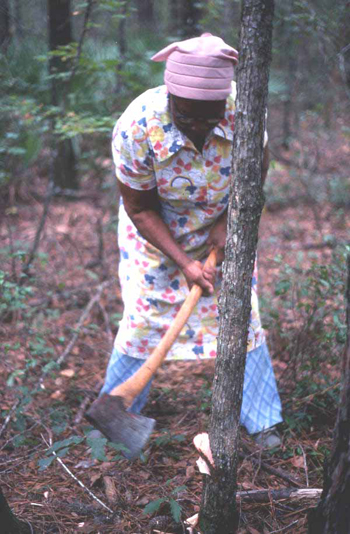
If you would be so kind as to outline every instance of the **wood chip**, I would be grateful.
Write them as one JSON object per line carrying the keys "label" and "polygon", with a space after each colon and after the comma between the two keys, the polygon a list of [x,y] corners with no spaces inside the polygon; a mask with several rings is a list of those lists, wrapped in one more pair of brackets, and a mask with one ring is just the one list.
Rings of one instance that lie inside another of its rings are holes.
{"label": "wood chip", "polygon": [[75,371],[72,369],[65,369],[60,372],[61,375],[69,378],[73,377],[75,375]]}
{"label": "wood chip", "polygon": [[105,491],[106,497],[109,503],[112,504],[116,501],[117,497],[116,487],[115,486],[115,482],[113,478],[109,476],[105,476],[104,475],[103,480],[105,487]]}

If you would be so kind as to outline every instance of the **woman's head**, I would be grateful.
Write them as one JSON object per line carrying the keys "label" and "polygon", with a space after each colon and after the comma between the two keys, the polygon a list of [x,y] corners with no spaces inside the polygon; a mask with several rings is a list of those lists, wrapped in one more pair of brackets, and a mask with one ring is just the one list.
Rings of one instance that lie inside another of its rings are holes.
{"label": "woman's head", "polygon": [[213,100],[207,101],[184,98],[171,94],[170,93],[169,98],[170,113],[171,112],[175,125],[190,138],[194,135],[204,139],[210,131],[224,118],[225,114],[226,100]]}
{"label": "woman's head", "polygon": [[231,92],[231,84],[234,72],[233,68],[237,61],[238,52],[228,45],[220,38],[207,33],[198,37],[174,43],[162,50],[151,58],[155,61],[166,61],[164,80],[170,94],[185,99],[204,101],[224,101]]}

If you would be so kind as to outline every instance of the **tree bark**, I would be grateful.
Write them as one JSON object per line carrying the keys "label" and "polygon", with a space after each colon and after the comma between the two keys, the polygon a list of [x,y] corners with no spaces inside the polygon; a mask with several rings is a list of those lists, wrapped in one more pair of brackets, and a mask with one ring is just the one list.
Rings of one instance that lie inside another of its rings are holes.
{"label": "tree bark", "polygon": [[347,340],[342,370],[343,382],[336,424],[334,431],[332,449],[330,459],[324,469],[324,485],[321,499],[316,509],[309,515],[309,534],[348,534],[350,530],[350,507],[349,503],[350,487],[350,254],[347,259],[348,271],[347,290],[346,294]]}
{"label": "tree bark", "polygon": [[1,530],[2,534],[29,534],[32,530],[30,527],[30,525],[18,520],[12,512],[0,487],[0,520]]}
{"label": "tree bark", "polygon": [[233,174],[235,178],[231,186],[228,219],[228,227],[223,278],[220,300],[220,320],[218,348],[215,370],[209,437],[215,466],[213,475],[205,478],[200,515],[200,529],[203,534],[232,534],[236,532],[238,521],[238,513],[235,506],[240,414],[251,302],[251,284],[258,237],[258,226],[264,202],[262,186],[262,158],[269,71],[271,56],[272,25],[274,6],[273,0],[242,0],[241,30],[236,107],[236,129],[234,143]]}
{"label": "tree bark", "polygon": [[[48,0],[49,50],[53,51],[72,42],[72,36],[70,10],[70,0]],[[76,166],[76,158],[73,144],[71,139],[66,139],[61,141],[56,141],[54,160],[54,182],[56,186],[62,189],[78,189],[78,182]],[[52,78],[51,89],[52,104],[55,106],[64,105],[63,100],[66,82],[59,82],[57,78]],[[49,63],[49,70],[51,75],[57,74],[66,71],[67,67],[66,63],[61,61],[61,57],[51,56]]]}
{"label": "tree bark", "polygon": [[2,0],[2,4],[0,7],[0,47],[2,51],[6,54],[7,50],[10,40],[11,36],[10,29],[10,19],[9,0]]}

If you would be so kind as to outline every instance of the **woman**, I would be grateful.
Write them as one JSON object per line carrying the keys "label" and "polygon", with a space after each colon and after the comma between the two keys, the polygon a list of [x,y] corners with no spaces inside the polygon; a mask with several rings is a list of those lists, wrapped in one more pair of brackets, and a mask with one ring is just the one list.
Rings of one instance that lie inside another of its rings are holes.
{"label": "woman", "polygon": [[[124,312],[110,360],[102,393],[108,393],[134,373],[156,346],[176,315],[188,293],[188,289],[195,283],[203,287],[204,295],[168,355],[168,359],[198,359],[215,357],[218,328],[217,295],[219,289],[226,234],[227,211],[233,146],[235,85],[233,81],[233,69],[238,53],[221,39],[207,33],[199,37],[170,45],[153,57],[154,61],[166,61],[165,85],[145,92],[133,101],[118,121],[113,133],[112,149],[122,200],[120,208],[118,234],[120,253],[119,273],[124,307]],[[279,434],[267,430],[282,421],[280,401],[259,315],[255,272],[252,287],[252,310],[248,342],[241,422],[265,446],[272,447],[280,444]],[[218,269],[204,268],[201,262],[214,246],[218,251]],[[146,402],[150,383],[130,408],[137,414]],[[266,145],[264,160],[264,180],[268,167],[268,154]]]}

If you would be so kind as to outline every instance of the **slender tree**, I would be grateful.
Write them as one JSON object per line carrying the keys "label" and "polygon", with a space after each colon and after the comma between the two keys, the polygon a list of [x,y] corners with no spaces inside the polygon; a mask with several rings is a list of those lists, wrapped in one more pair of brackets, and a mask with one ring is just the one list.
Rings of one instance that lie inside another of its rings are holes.
{"label": "slender tree", "polygon": [[183,37],[188,37],[188,38],[197,36],[200,30],[200,23],[199,23],[201,16],[201,8],[200,3],[193,0],[181,0],[181,5],[180,9],[181,17],[181,32]]}
{"label": "slender tree", "polygon": [[347,341],[342,370],[343,382],[336,424],[334,431],[333,442],[330,458],[325,467],[323,492],[318,507],[309,515],[309,534],[348,534],[350,530],[350,506],[349,502],[350,488],[350,254],[348,260],[348,275],[346,299],[347,303]]}
{"label": "slender tree", "polygon": [[202,534],[231,534],[236,532],[238,519],[235,503],[239,434],[239,424],[248,333],[248,326],[251,307],[251,284],[258,237],[258,226],[263,205],[262,172],[263,138],[267,99],[274,4],[273,0],[242,0],[240,50],[236,107],[236,128],[233,151],[233,181],[231,187],[228,215],[228,227],[222,288],[220,302],[220,324],[210,423],[209,437],[214,463],[213,473],[205,479],[199,522]]}
{"label": "slender tree", "polygon": [[[56,51],[59,47],[69,45],[72,41],[71,19],[70,12],[70,0],[48,0],[49,47],[51,52]],[[76,165],[76,158],[72,141],[70,138],[62,141],[57,141],[55,146],[54,181],[55,185],[63,189],[78,189],[78,183]],[[51,91],[52,99],[53,106],[64,106],[65,82],[61,82],[57,77],[52,77]],[[50,74],[55,75],[60,73],[64,73],[69,66],[66,62],[61,61],[60,57],[54,55],[50,57],[49,66]]]}
{"label": "slender tree", "polygon": [[154,29],[155,20],[154,15],[154,0],[137,0],[137,17],[140,27],[144,27],[155,30]]}
{"label": "slender tree", "polygon": [[0,49],[5,53],[6,53],[8,45],[10,41],[11,36],[10,31],[10,19],[9,0],[2,0],[0,7]]}

